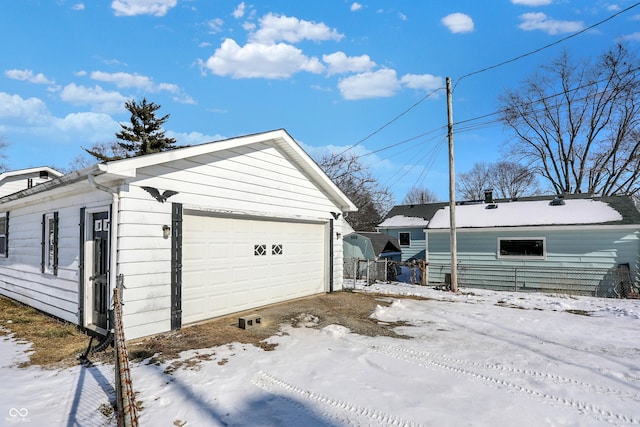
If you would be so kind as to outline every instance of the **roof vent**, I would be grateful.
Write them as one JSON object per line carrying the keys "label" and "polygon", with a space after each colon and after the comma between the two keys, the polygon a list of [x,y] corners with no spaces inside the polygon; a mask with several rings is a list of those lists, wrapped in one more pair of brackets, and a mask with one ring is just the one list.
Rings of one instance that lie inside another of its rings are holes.
{"label": "roof vent", "polygon": [[490,205],[486,205],[485,209],[497,209],[498,207],[498,205],[496,204],[488,204]]}
{"label": "roof vent", "polygon": [[557,197],[553,199],[550,203],[550,206],[560,206],[565,205],[565,201],[563,196],[557,196]]}

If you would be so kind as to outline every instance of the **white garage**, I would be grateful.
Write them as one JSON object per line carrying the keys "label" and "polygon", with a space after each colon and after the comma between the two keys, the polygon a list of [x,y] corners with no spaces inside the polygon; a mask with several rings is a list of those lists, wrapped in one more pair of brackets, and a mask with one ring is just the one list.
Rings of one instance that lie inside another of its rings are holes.
{"label": "white garage", "polygon": [[183,219],[182,252],[182,323],[186,324],[274,303],[327,291],[328,259],[328,231],[325,224],[318,223],[281,221],[270,219],[223,217],[185,212]]}
{"label": "white garage", "polygon": [[127,340],[172,330],[207,319],[296,298],[343,289],[343,230],[346,214],[358,209],[286,131],[282,129],[98,164],[0,198],[0,254],[0,293],[96,332],[104,333],[112,327],[107,314],[114,288],[122,283],[123,319]]}

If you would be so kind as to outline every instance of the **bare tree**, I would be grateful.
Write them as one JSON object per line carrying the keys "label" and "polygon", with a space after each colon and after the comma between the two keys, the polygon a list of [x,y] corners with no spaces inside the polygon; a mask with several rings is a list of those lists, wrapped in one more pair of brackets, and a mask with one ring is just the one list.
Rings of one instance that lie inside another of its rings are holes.
{"label": "bare tree", "polygon": [[373,231],[393,205],[393,197],[389,190],[378,182],[372,175],[368,167],[360,162],[359,158],[352,154],[341,154],[331,153],[323,156],[317,163],[323,170],[350,200],[358,207],[358,212],[348,213],[347,221],[356,231]]}
{"label": "bare tree", "polygon": [[6,153],[6,149],[8,148],[9,144],[5,141],[3,137],[0,137],[0,172],[5,171],[9,168],[6,162],[7,158]]}
{"label": "bare tree", "polygon": [[436,193],[429,189],[424,187],[420,187],[414,186],[408,192],[402,202],[402,204],[424,204],[431,203],[439,201]]}
{"label": "bare tree", "polygon": [[515,162],[503,161],[499,161],[491,166],[492,173],[491,180],[491,185],[489,188],[493,189],[496,196],[502,198],[512,198],[535,195],[539,192],[536,174],[532,169]]}
{"label": "bare tree", "polygon": [[458,194],[461,198],[469,200],[483,200],[485,190],[492,189],[495,197],[500,198],[512,198],[535,195],[539,192],[536,175],[532,169],[518,163],[503,160],[495,163],[476,163],[470,172],[460,174],[457,181],[460,185],[458,187]]}
{"label": "bare tree", "polygon": [[622,44],[618,44],[593,61],[578,62],[565,53],[548,65],[542,66],[538,72],[526,80],[520,89],[506,91],[500,98],[503,123],[515,133],[515,140],[511,145],[512,153],[534,166],[536,171],[549,182],[556,193],[579,193],[584,192],[603,195],[624,194],[635,195],[640,189],[640,76],[639,57]]}
{"label": "bare tree", "polygon": [[474,164],[473,168],[468,172],[459,174],[456,180],[456,185],[458,197],[468,200],[481,200],[484,196],[484,190],[492,187],[490,180],[491,173],[489,164],[483,162],[479,162]]}

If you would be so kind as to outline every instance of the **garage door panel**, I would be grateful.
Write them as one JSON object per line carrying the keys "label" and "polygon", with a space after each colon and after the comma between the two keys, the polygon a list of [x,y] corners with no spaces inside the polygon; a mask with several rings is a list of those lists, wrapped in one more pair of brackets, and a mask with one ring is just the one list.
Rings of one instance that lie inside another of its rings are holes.
{"label": "garage door panel", "polygon": [[[183,222],[183,280],[182,293],[183,323],[190,323],[259,306],[323,292],[325,288],[326,252],[326,230],[323,224],[298,223],[292,222],[185,215]],[[255,255],[256,245],[264,245],[264,255]]]}

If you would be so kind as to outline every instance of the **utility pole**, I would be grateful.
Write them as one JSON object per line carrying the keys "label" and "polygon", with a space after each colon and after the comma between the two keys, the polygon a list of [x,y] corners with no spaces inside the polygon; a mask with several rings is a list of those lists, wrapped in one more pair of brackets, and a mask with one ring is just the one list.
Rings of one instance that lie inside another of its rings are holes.
{"label": "utility pole", "polygon": [[450,217],[450,238],[451,260],[451,291],[456,293],[458,289],[457,276],[457,241],[456,232],[455,209],[455,183],[454,160],[454,147],[453,126],[452,95],[451,80],[448,76],[446,80],[447,106],[448,126],[449,169],[449,195]]}

